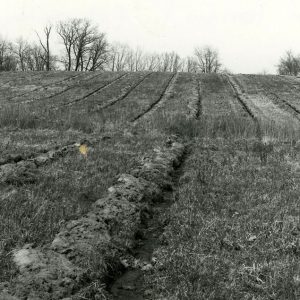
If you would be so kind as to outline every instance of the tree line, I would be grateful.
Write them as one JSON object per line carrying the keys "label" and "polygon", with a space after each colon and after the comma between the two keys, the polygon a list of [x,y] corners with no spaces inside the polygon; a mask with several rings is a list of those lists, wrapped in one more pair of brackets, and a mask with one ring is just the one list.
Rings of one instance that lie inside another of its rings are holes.
{"label": "tree line", "polygon": [[291,50],[290,50],[286,52],[284,56],[280,58],[280,61],[277,67],[278,74],[282,75],[286,75],[297,76],[300,72],[300,55],[295,56]]}
{"label": "tree line", "polygon": [[[222,67],[217,50],[209,46],[195,48],[193,55],[186,57],[180,57],[175,51],[159,53],[147,53],[138,48],[134,49],[125,44],[119,43],[109,43],[105,34],[89,20],[77,18],[73,18],[66,21],[60,21],[55,26],[51,25],[45,26],[41,33],[36,32],[37,42],[30,43],[21,38],[13,42],[0,38],[0,71],[48,71],[53,70],[80,71],[93,71],[97,70],[118,71],[151,71],[174,72],[190,72],[213,73],[220,72]],[[59,55],[54,55],[52,51],[51,39],[55,33],[58,37],[63,48],[63,52]]]}

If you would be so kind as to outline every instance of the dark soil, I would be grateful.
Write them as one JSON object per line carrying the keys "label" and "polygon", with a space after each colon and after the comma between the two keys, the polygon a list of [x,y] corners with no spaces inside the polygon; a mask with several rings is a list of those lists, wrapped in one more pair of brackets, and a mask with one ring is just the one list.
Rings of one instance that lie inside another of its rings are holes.
{"label": "dark soil", "polygon": [[148,273],[156,262],[156,260],[153,256],[154,251],[164,244],[165,240],[163,234],[165,226],[168,224],[168,211],[177,196],[177,190],[178,182],[184,168],[184,161],[191,151],[189,146],[182,159],[180,166],[178,166],[172,175],[173,181],[173,187],[169,190],[165,190],[161,202],[157,203],[153,206],[151,211],[144,214],[143,222],[139,231],[136,235],[136,247],[130,254],[130,258],[126,262],[128,265],[119,276],[117,276],[109,286],[109,290],[112,296],[112,299],[119,300],[136,300],[151,299],[151,290],[145,283],[145,278]]}

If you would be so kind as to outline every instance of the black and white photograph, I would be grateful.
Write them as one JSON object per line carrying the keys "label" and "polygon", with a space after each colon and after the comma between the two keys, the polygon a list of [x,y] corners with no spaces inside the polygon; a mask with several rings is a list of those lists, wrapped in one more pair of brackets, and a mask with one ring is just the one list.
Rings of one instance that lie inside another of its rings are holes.
{"label": "black and white photograph", "polygon": [[300,1],[293,0],[0,0],[0,300],[300,300]]}

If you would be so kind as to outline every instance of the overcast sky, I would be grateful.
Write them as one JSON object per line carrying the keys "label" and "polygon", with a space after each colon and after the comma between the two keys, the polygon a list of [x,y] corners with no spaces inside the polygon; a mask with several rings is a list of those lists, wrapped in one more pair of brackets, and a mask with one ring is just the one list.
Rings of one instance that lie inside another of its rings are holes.
{"label": "overcast sky", "polygon": [[237,73],[259,73],[264,70],[270,73],[274,73],[280,56],[288,49],[292,49],[296,54],[300,53],[300,0],[295,0],[0,0],[1,7],[0,26],[0,36],[13,40],[22,35],[25,39],[32,40],[36,38],[34,31],[42,29],[44,25],[50,22],[54,24],[59,20],[76,17],[88,18],[99,25],[100,30],[106,33],[109,41],[118,41],[126,43],[133,47],[139,46],[146,51],[175,51],[182,56],[191,55],[195,46],[210,45],[218,49],[222,63],[231,71]]}

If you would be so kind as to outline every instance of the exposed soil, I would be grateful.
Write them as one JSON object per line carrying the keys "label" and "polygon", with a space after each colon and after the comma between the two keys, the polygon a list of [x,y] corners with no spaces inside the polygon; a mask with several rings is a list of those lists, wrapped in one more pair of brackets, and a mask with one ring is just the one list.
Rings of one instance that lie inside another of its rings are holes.
{"label": "exposed soil", "polygon": [[153,206],[150,212],[145,213],[141,227],[136,236],[136,246],[128,256],[122,262],[124,266],[123,272],[115,277],[109,287],[109,290],[112,296],[112,299],[119,300],[136,300],[151,299],[151,290],[145,285],[145,278],[156,262],[156,259],[153,255],[154,251],[160,247],[164,242],[163,234],[164,228],[168,222],[168,210],[176,198],[178,182],[182,174],[184,167],[184,162],[189,154],[191,153],[191,146],[189,146],[185,152],[180,163],[176,168],[172,175],[172,187],[168,190],[164,190],[162,201]]}

